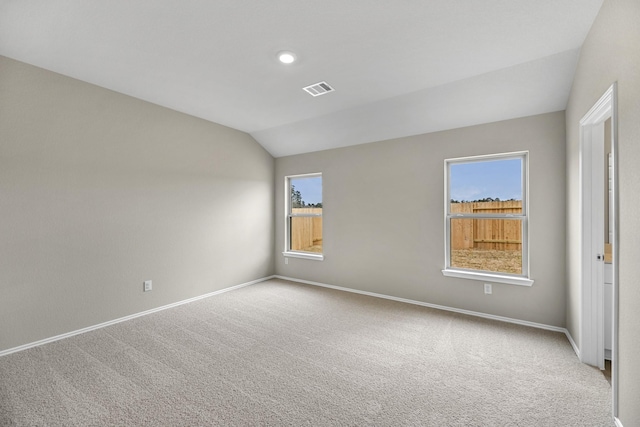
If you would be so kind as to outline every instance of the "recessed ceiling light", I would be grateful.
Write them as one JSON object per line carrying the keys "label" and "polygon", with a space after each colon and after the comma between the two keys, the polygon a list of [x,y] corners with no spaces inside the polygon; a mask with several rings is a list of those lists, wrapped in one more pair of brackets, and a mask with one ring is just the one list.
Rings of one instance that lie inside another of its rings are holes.
{"label": "recessed ceiling light", "polygon": [[277,57],[279,61],[285,64],[290,64],[296,61],[296,56],[293,52],[287,51],[282,51],[278,53]]}

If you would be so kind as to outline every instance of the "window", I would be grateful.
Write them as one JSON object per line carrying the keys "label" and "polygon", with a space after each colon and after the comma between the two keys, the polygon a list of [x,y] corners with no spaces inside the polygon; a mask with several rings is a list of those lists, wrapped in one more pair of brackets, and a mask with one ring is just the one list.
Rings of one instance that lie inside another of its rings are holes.
{"label": "window", "polygon": [[284,255],[294,257],[321,260],[323,259],[323,243],[322,214],[323,210],[322,199],[322,173],[290,176],[285,178],[286,191],[285,198],[286,223],[285,230],[285,250]]}
{"label": "window", "polygon": [[528,201],[527,197],[528,181],[527,169],[528,152],[521,152],[445,160],[445,241],[446,264],[442,274],[449,276],[529,286],[534,282],[529,279],[528,252]]}

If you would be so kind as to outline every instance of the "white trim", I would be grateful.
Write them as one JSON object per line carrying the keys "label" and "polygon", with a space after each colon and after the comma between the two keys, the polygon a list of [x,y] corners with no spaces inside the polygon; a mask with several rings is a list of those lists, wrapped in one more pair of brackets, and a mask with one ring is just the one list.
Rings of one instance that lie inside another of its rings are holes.
{"label": "white trim", "polygon": [[526,150],[522,151],[502,153],[482,155],[470,156],[447,159],[446,158],[445,162],[450,163],[465,163],[471,161],[479,161],[495,159],[501,159],[518,158],[528,154],[529,152]]}
{"label": "white trim", "polygon": [[12,348],[6,350],[0,351],[0,357],[60,340],[113,325],[119,323],[150,314],[206,298],[259,283],[277,277],[272,275],[241,284],[233,286],[209,293],[184,300],[148,310],[123,317],[84,328],[37,341]]}
{"label": "white trim", "polygon": [[[619,279],[618,275],[619,265],[619,213],[618,174],[617,82],[614,82],[580,121],[579,149],[580,169],[579,173],[580,183],[580,237],[582,241],[580,245],[580,274],[580,332],[582,350],[581,361],[603,367],[604,359],[604,323],[603,312],[604,302],[600,300],[599,286],[594,286],[591,267],[594,255],[591,243],[591,228],[588,222],[591,214],[585,210],[591,207],[590,182],[591,177],[590,150],[592,128],[611,117],[611,141],[613,178],[612,182],[613,230],[612,254],[613,284],[613,314],[611,359],[612,363],[612,413],[615,420],[618,414],[618,333]],[[604,248],[597,248],[597,253],[604,253]]]}
{"label": "white trim", "polygon": [[617,83],[615,83],[610,86],[600,98],[584,116],[580,121],[581,126],[598,123],[604,121],[609,117],[612,110],[613,102],[615,97],[615,93],[617,89]]}
{"label": "white trim", "polygon": [[445,306],[428,303],[420,301],[391,296],[383,294],[369,292],[311,281],[293,278],[279,275],[275,275],[274,278],[284,280],[342,291],[406,303],[446,311],[478,317],[509,323],[557,332],[568,334],[567,329],[560,327],[506,317]]}
{"label": "white trim", "polygon": [[[444,215],[445,245],[445,267],[442,274],[449,276],[469,279],[486,280],[482,277],[476,279],[475,275],[468,275],[466,271],[462,271],[451,266],[451,220],[456,219],[472,218],[477,219],[513,219],[521,221],[521,238],[522,274],[517,276],[520,280],[505,279],[513,276],[498,273],[495,275],[501,279],[497,282],[503,283],[527,286],[531,286],[533,282],[530,278],[529,223],[529,151],[524,151],[492,154],[445,159],[444,164],[444,204],[445,208]],[[451,213],[451,196],[450,192],[451,170],[452,165],[459,164],[501,160],[514,160],[518,158],[521,162],[522,198],[522,212],[518,214],[491,214]],[[473,270],[473,273],[494,275],[490,272],[484,272],[480,270]]]}
{"label": "white trim", "polygon": [[618,418],[614,416],[614,420],[616,427],[624,427],[622,423]]}
{"label": "white trim", "polygon": [[322,254],[314,253],[298,252],[288,251],[284,251],[286,252],[282,252],[282,255],[286,257],[291,257],[295,258],[308,259],[318,261],[323,261],[324,259],[324,255]]}
{"label": "white trim", "polygon": [[579,360],[581,360],[580,353],[580,349],[579,349],[570,333],[566,328],[565,330],[565,334],[567,337],[575,353]]}
{"label": "white trim", "polygon": [[[602,191],[598,188],[591,189],[595,185],[600,186],[603,180],[599,179],[593,185],[592,181],[594,156],[600,155],[600,145],[605,143],[599,140],[599,144],[594,144],[593,127],[602,125],[607,118],[612,117],[612,129],[615,128],[613,107],[614,103],[616,85],[613,83],[580,121],[580,234],[582,242],[581,247],[581,316],[580,321],[581,327],[582,361],[600,368],[604,368],[604,305],[602,291],[596,283],[604,283],[603,270],[604,259],[597,263],[596,255],[604,254],[604,241],[601,241],[599,230],[602,218],[594,216],[592,194],[594,190],[598,196]],[[614,163],[613,168],[615,172],[615,137],[611,144],[614,152]],[[615,188],[616,184],[614,176],[613,204],[616,200]],[[596,165],[604,163],[597,159]],[[614,229],[617,222],[614,215]],[[598,233],[593,229],[598,226]],[[597,171],[601,171],[601,167],[597,167]]]}
{"label": "white trim", "polygon": [[311,173],[298,174],[290,175],[286,175],[285,178],[301,178],[317,176],[322,176],[322,172],[313,172]]}
{"label": "white trim", "polygon": [[442,273],[444,276],[483,281],[523,286],[533,286],[534,280],[522,277],[501,275],[474,271],[466,271],[451,269],[443,269]]}
{"label": "white trim", "polygon": [[619,379],[618,372],[618,357],[619,347],[618,342],[619,320],[618,312],[619,306],[619,238],[620,234],[619,209],[619,196],[618,187],[619,183],[618,170],[618,126],[617,117],[618,113],[617,94],[617,82],[614,82],[612,86],[611,136],[612,160],[612,169],[613,173],[612,184],[612,197],[611,204],[614,208],[610,214],[614,219],[612,226],[614,230],[613,236],[612,253],[613,261],[612,265],[613,275],[613,309],[611,363],[612,369],[612,411],[616,422],[620,422],[617,418],[618,414],[618,383]]}
{"label": "white trim", "polygon": [[[314,173],[291,175],[284,176],[284,182],[285,186],[284,191],[285,198],[284,213],[284,221],[285,219],[284,230],[285,234],[284,239],[284,248],[283,255],[287,257],[316,260],[322,261],[324,259],[323,254],[310,254],[292,251],[290,249],[290,219],[294,217],[318,217],[322,218],[324,214],[292,214],[291,209],[291,179],[308,178],[318,177],[323,178],[322,172],[314,172]],[[324,199],[324,190],[322,195]]]}

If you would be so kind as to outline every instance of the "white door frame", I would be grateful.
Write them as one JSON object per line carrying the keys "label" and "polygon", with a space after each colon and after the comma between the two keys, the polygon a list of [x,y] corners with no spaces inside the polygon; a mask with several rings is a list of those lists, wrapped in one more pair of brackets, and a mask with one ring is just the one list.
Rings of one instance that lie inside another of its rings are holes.
{"label": "white door frame", "polygon": [[580,361],[604,369],[604,211],[595,207],[604,207],[604,158],[603,123],[611,117],[613,175],[612,186],[613,225],[614,229],[612,244],[613,292],[612,373],[613,415],[617,417],[617,397],[618,369],[617,365],[618,339],[618,238],[619,234],[618,223],[617,130],[617,86],[615,82],[580,121],[580,152],[581,264],[580,353]]}

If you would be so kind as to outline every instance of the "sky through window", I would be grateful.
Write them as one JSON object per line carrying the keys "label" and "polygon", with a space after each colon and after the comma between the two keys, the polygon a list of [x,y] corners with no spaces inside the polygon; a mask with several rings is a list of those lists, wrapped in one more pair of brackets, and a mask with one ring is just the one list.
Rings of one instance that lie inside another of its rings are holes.
{"label": "sky through window", "polygon": [[450,165],[450,198],[457,201],[472,201],[490,198],[502,200],[522,200],[522,159],[499,159],[501,160],[479,161],[467,163],[455,163]]}

